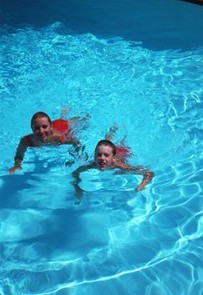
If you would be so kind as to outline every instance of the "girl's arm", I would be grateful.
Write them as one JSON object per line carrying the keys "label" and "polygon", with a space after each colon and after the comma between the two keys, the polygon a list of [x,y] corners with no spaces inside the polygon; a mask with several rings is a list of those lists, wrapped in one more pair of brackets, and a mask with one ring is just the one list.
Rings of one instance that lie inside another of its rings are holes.
{"label": "girl's arm", "polygon": [[26,151],[28,146],[25,139],[26,138],[22,138],[19,143],[14,160],[14,165],[13,167],[9,169],[9,173],[11,174],[15,173],[16,170],[22,169],[21,163],[22,163],[24,157],[25,151]]}

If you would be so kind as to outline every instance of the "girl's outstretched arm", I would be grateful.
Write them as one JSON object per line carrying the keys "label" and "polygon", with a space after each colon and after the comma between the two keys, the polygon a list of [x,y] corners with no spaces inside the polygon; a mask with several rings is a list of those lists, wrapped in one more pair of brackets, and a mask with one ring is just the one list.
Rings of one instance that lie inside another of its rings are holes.
{"label": "girl's outstretched arm", "polygon": [[12,174],[14,174],[16,170],[22,169],[21,163],[22,163],[24,157],[25,151],[26,151],[28,146],[26,142],[25,138],[22,138],[19,143],[14,160],[14,166],[9,169],[9,173]]}

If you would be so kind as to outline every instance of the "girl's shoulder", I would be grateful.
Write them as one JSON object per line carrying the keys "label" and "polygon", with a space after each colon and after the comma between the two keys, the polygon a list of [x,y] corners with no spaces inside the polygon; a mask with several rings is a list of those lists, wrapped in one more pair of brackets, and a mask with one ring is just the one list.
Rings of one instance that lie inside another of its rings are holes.
{"label": "girl's shoulder", "polygon": [[29,147],[31,147],[35,146],[33,138],[33,134],[30,134],[25,136],[21,139],[21,143]]}

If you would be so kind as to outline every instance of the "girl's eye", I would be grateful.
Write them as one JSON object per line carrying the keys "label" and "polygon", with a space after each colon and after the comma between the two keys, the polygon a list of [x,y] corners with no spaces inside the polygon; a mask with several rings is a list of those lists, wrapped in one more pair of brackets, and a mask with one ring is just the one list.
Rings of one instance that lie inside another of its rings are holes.
{"label": "girl's eye", "polygon": [[44,125],[40,126],[35,126],[34,130],[35,129],[36,130],[40,130],[40,128],[46,129],[48,126],[49,125]]}

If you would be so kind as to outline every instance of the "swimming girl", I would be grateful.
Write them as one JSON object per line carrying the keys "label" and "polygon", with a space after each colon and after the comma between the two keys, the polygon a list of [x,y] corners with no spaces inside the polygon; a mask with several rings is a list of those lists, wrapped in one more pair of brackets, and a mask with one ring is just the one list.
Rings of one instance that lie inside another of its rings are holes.
{"label": "swimming girl", "polygon": [[63,144],[72,144],[77,152],[81,147],[80,143],[78,139],[74,137],[71,126],[75,121],[79,119],[78,117],[72,118],[68,120],[62,119],[58,119],[52,122],[50,118],[46,113],[40,111],[36,113],[32,116],[31,123],[31,128],[34,133],[22,137],[17,148],[16,154],[14,159],[15,161],[13,167],[9,169],[9,173],[13,174],[17,169],[22,169],[21,164],[23,160],[25,152],[28,147],[38,147],[46,145],[53,145],[55,146]]}

